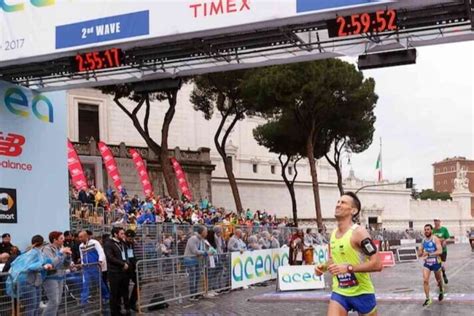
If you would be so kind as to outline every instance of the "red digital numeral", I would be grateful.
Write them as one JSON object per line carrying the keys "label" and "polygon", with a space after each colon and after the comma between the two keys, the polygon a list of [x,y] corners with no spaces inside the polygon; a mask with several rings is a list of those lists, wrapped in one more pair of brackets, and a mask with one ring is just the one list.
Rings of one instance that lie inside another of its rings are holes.
{"label": "red digital numeral", "polygon": [[75,59],[76,61],[76,65],[79,72],[81,72],[85,71],[84,63],[84,59],[83,59],[82,55],[78,54],[79,55],[76,55]]}
{"label": "red digital numeral", "polygon": [[339,26],[338,32],[338,36],[347,36],[347,34],[344,30],[346,25],[346,22],[344,18],[345,17],[339,16],[336,21]]}
{"label": "red digital numeral", "polygon": [[376,20],[378,24],[378,28],[377,30],[378,32],[382,32],[386,30],[387,24],[386,20],[385,13],[384,11],[377,11],[376,14]]}
{"label": "red digital numeral", "polygon": [[397,29],[396,20],[396,11],[394,10],[388,10],[387,13],[386,13],[389,18],[389,20],[387,28],[389,30],[395,30]]}

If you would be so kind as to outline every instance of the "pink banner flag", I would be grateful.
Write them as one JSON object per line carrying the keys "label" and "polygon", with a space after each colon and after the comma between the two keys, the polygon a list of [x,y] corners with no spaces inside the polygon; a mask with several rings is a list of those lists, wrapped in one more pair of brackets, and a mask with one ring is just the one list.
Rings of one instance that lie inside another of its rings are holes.
{"label": "pink banner flag", "polygon": [[88,188],[87,181],[85,176],[83,170],[80,160],[74,147],[68,138],[67,144],[68,148],[68,167],[72,182],[74,186],[77,190],[86,189]]}
{"label": "pink banner flag", "polygon": [[142,158],[138,151],[134,149],[130,149],[129,152],[135,165],[138,174],[140,179],[145,196],[152,196],[153,192],[152,185],[149,179],[148,173],[146,167]]}
{"label": "pink banner flag", "polygon": [[170,158],[174,170],[179,184],[180,189],[183,195],[190,201],[192,201],[192,194],[187,183],[185,174],[182,168],[178,162],[175,158]]}
{"label": "pink banner flag", "polygon": [[104,164],[106,168],[108,174],[113,181],[114,183],[115,188],[120,192],[122,192],[122,182],[118,168],[115,160],[111,151],[104,142],[99,142],[98,145],[99,150],[102,156]]}

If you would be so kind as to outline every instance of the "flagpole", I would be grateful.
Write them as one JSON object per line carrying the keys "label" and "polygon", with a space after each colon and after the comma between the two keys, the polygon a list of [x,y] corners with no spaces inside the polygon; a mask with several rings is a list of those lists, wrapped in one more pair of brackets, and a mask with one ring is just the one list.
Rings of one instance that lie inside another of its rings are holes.
{"label": "flagpole", "polygon": [[383,171],[382,154],[382,137],[380,137],[380,177],[379,181],[380,183],[383,179]]}

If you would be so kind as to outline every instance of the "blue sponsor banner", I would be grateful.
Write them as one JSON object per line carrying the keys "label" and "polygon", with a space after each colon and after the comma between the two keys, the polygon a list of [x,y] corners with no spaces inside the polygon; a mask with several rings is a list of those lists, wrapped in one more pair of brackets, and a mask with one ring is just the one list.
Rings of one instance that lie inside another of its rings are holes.
{"label": "blue sponsor banner", "polygon": [[96,43],[145,35],[149,35],[149,11],[141,11],[132,13],[107,17],[59,26],[56,27],[56,49],[79,46],[87,44]]}
{"label": "blue sponsor banner", "polygon": [[297,12],[299,13],[313,11],[329,9],[333,9],[341,7],[352,6],[371,3],[384,2],[380,0],[297,0]]}

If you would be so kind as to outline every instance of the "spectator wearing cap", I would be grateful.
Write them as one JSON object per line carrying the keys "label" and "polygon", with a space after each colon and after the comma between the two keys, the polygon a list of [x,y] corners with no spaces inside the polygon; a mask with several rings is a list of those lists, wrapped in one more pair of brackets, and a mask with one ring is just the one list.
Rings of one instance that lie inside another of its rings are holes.
{"label": "spectator wearing cap", "polygon": [[130,229],[125,232],[126,239],[125,244],[126,250],[129,266],[128,272],[130,279],[134,285],[129,299],[130,304],[130,308],[135,311],[138,311],[136,304],[138,296],[137,291],[137,285],[136,264],[137,260],[136,256],[135,247],[135,239],[136,233]]}
{"label": "spectator wearing cap", "polygon": [[11,254],[11,249],[13,246],[11,243],[11,237],[9,233],[4,233],[2,236],[2,243],[0,243],[0,254],[5,253]]}
{"label": "spectator wearing cap", "polygon": [[43,288],[48,299],[48,301],[42,315],[47,316],[53,316],[57,315],[58,309],[61,301],[63,290],[65,271],[71,264],[71,257],[72,253],[71,249],[67,247],[63,247],[64,241],[64,236],[62,232],[54,231],[49,234],[50,243],[41,249],[45,257],[51,260],[52,269],[47,272],[47,275],[43,283]]}

